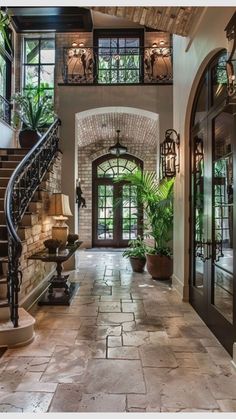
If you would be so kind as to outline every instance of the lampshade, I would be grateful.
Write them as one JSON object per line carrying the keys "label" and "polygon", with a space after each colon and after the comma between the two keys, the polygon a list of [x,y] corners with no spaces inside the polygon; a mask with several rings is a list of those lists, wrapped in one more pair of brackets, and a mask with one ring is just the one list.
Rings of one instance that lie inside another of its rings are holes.
{"label": "lampshade", "polygon": [[65,217],[72,216],[69,203],[69,198],[68,196],[61,193],[55,193],[51,196],[50,201],[48,215],[56,217]]}
{"label": "lampshade", "polygon": [[119,138],[120,130],[117,130],[117,140],[116,144],[110,147],[109,150],[110,153],[117,156],[118,157],[123,154],[127,153],[127,147],[126,147],[121,144],[120,145]]}

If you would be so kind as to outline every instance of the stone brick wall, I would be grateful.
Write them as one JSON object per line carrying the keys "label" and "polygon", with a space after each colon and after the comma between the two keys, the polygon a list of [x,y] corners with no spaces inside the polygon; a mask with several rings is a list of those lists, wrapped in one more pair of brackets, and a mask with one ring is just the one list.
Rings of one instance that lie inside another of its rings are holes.
{"label": "stone brick wall", "polygon": [[[36,192],[38,210],[37,214],[33,209],[33,219],[32,226],[19,230],[19,234],[23,240],[23,250],[21,258],[21,268],[23,275],[22,284],[20,294],[20,298],[21,304],[25,299],[37,286],[39,286],[43,279],[53,271],[56,266],[52,263],[45,263],[41,261],[28,259],[31,255],[45,248],[43,243],[46,239],[51,238],[51,231],[54,221],[52,217],[47,216],[49,200],[50,195],[55,192],[61,192],[61,155],[59,154],[52,164],[49,171],[44,180],[42,186],[45,191]],[[29,211],[36,204],[30,204]]]}
{"label": "stone brick wall", "polygon": [[[80,238],[83,242],[83,247],[90,248],[92,245],[92,164],[94,160],[106,154],[110,146],[114,144],[114,139],[110,140],[105,140],[101,143],[97,144],[91,144],[88,146],[78,148],[78,169],[79,177],[81,180],[81,188],[83,192],[83,196],[86,200],[86,204],[87,208],[80,208],[79,215],[79,234]],[[127,145],[129,153],[130,154],[142,160],[144,170],[156,171],[157,163],[157,154],[155,146],[151,147],[146,147],[142,145],[131,144],[124,140],[122,140],[122,144]]]}

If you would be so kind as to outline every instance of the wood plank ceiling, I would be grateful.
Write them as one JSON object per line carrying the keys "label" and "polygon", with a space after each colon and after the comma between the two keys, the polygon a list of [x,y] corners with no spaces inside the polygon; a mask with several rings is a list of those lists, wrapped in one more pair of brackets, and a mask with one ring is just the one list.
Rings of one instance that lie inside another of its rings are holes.
{"label": "wood plank ceiling", "polygon": [[184,36],[188,36],[191,28],[203,9],[202,7],[92,7],[93,10],[102,13],[126,19],[155,30],[166,31],[170,33]]}

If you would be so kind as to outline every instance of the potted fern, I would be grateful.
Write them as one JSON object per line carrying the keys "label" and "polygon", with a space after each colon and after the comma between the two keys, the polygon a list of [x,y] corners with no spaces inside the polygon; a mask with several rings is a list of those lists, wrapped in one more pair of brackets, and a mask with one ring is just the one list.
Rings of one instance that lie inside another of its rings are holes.
{"label": "potted fern", "polygon": [[122,256],[128,258],[129,258],[130,263],[134,272],[142,273],[144,269],[146,262],[146,246],[142,237],[138,235],[137,239],[130,240],[128,244],[129,248],[128,248],[123,252]]}
{"label": "potted fern", "polygon": [[147,265],[147,269],[153,279],[167,279],[172,275],[173,271],[172,249],[171,245],[173,230],[173,191],[174,179],[164,179],[160,181],[158,179],[155,172],[144,171],[143,173],[139,168],[135,173],[127,174],[117,179],[129,182],[137,188],[137,198],[139,202],[143,207],[146,223],[146,227],[148,231],[148,235],[153,238],[153,246],[147,248],[146,253]]}
{"label": "potted fern", "polygon": [[52,98],[46,94],[45,90],[41,87],[34,89],[28,86],[23,93],[18,92],[13,96],[16,106],[15,116],[21,120],[22,124],[22,128],[19,134],[19,138],[20,146],[24,148],[30,148],[34,146],[41,136],[40,131],[52,122],[54,114],[53,109]]}

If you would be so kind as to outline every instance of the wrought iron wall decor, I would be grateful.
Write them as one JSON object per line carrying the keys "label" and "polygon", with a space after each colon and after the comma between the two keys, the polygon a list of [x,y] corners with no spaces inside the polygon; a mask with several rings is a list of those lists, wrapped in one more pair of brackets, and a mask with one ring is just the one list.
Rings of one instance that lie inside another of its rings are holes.
{"label": "wrought iron wall decor", "polygon": [[230,99],[236,99],[236,11],[234,14],[227,25],[225,29],[226,33],[226,36],[228,40],[228,58],[226,63],[227,79],[228,80],[227,85],[227,89],[228,95]]}
{"label": "wrought iron wall decor", "polygon": [[78,208],[79,210],[82,205],[82,208],[86,208],[86,201],[84,197],[82,196],[83,194],[83,192],[81,188],[80,179],[78,179],[76,185],[76,203],[78,204]]}
{"label": "wrought iron wall decor", "polygon": [[161,170],[161,177],[168,178],[175,177],[177,172],[179,172],[180,161],[179,158],[179,153],[180,137],[176,130],[172,129],[168,129],[165,133],[165,140],[161,143],[160,148]]}
{"label": "wrought iron wall decor", "polygon": [[48,130],[38,142],[26,155],[14,171],[10,179],[6,190],[4,207],[8,234],[8,292],[11,315],[11,319],[15,327],[18,327],[18,295],[20,288],[22,278],[22,274],[20,270],[20,258],[22,251],[22,244],[17,232],[19,224],[35,192],[42,181],[52,161],[59,150],[58,145],[59,140],[58,135],[58,129],[60,122],[57,118]]}
{"label": "wrought iron wall decor", "polygon": [[113,48],[85,47],[80,44],[77,46],[66,47],[63,54],[64,60],[62,72],[62,76],[64,84],[137,84],[148,83],[159,84],[172,83],[172,48],[168,46],[158,47],[146,47],[124,48],[115,53]]}

